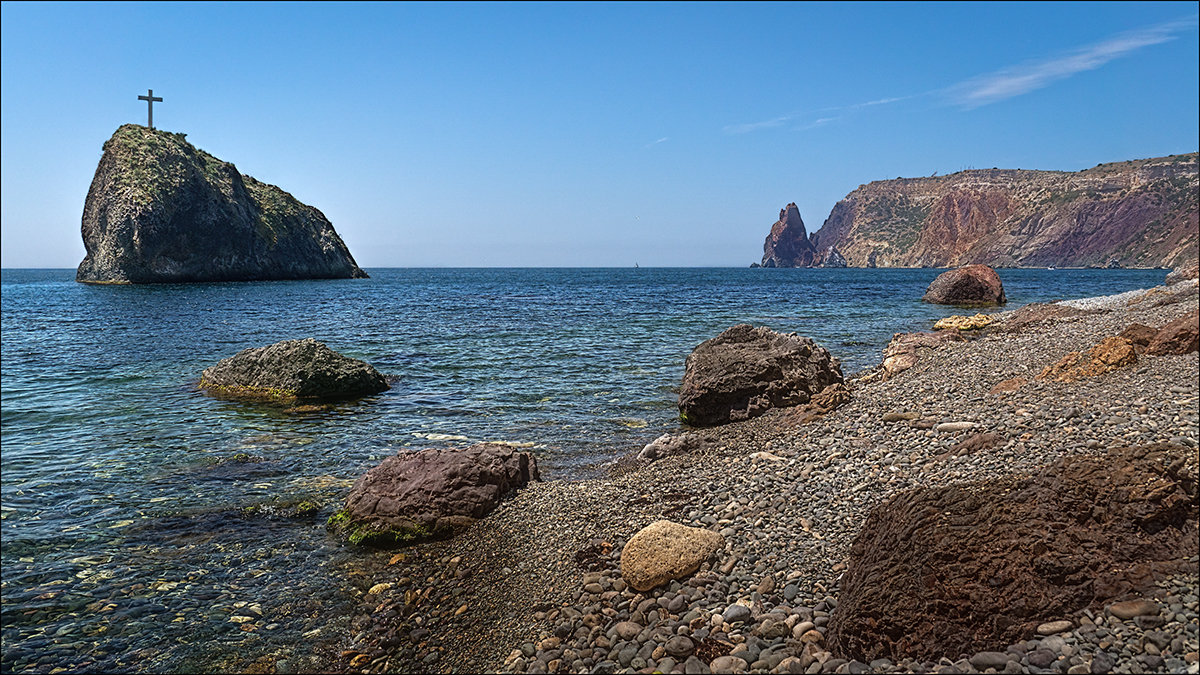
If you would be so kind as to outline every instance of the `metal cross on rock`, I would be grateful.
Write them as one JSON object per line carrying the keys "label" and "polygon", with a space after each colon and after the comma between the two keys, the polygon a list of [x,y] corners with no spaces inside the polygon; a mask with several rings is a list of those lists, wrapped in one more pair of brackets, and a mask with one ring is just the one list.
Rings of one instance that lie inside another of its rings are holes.
{"label": "metal cross on rock", "polygon": [[153,130],[153,102],[162,102],[163,98],[153,96],[153,89],[148,89],[148,95],[143,96],[139,95],[137,99],[143,100],[148,102],[148,127]]}

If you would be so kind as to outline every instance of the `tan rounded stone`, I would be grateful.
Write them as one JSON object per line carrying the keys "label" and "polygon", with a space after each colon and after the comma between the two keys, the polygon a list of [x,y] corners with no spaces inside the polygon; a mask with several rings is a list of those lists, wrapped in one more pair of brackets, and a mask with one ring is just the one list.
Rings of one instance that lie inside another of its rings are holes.
{"label": "tan rounded stone", "polygon": [[637,591],[646,591],[666,582],[686,576],[696,571],[704,561],[723,547],[725,542],[720,534],[705,529],[688,527],[661,519],[633,535],[621,553],[621,574],[625,581]]}

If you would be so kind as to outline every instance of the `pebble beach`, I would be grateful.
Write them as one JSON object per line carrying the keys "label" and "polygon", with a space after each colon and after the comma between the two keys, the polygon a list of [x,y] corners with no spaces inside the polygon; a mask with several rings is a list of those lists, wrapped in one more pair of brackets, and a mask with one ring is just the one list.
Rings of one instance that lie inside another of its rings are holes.
{"label": "pebble beach", "polygon": [[[1196,673],[1199,647],[1198,551],[1181,551],[1185,568],[1140,595],[1133,611],[1122,605],[1093,607],[1048,621],[1026,640],[980,653],[952,653],[931,661],[846,661],[824,648],[825,630],[836,607],[850,547],[871,509],[896,493],[916,488],[1027,474],[1064,456],[1103,453],[1110,448],[1159,442],[1197,450],[1198,353],[1142,357],[1134,365],[1073,382],[1037,381],[1036,374],[1071,351],[1084,351],[1134,322],[1157,327],[1196,311],[1198,286],[1192,280],[1162,290],[1072,302],[1087,313],[1002,329],[1012,311],[994,315],[999,328],[923,352],[915,366],[884,381],[874,367],[847,378],[851,402],[804,424],[784,410],[706,431],[711,442],[696,452],[647,462],[636,460],[637,447],[600,479],[532,483],[471,528],[451,540],[371,554],[356,582],[360,596],[349,634],[333,668],[351,672],[719,672],[858,673],[865,672]],[[639,594],[620,574],[620,552],[633,534],[661,518],[721,533],[726,546],[694,574]],[[957,456],[948,451],[966,435],[982,431],[1002,438],[993,448]],[[1030,381],[1014,391],[990,393],[999,382],[1020,376]],[[286,663],[276,673],[305,667]]]}

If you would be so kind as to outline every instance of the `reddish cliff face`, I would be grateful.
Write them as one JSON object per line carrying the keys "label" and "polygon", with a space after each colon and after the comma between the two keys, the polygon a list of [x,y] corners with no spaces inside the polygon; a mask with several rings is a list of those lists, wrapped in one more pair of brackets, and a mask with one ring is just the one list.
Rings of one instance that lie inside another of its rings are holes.
{"label": "reddish cliff face", "polygon": [[[779,241],[773,245],[776,251],[807,246],[815,249],[813,260],[794,265],[819,265],[835,246],[851,267],[954,267],[977,263],[998,266],[1073,266],[1104,265],[1114,260],[1122,266],[1176,267],[1198,258],[1197,153],[1158,158],[1106,164],[1080,172],[1016,170],[970,170],[942,177],[880,181],[861,186],[836,205],[820,230],[811,238],[821,245],[817,251],[800,229],[804,244]],[[784,237],[791,228],[780,228]]]}
{"label": "reddish cliff face", "polygon": [[817,255],[817,251],[809,239],[796,203],[790,203],[780,211],[779,218],[773,225],[764,245],[764,253],[761,265],[765,267],[803,267],[812,266]]}

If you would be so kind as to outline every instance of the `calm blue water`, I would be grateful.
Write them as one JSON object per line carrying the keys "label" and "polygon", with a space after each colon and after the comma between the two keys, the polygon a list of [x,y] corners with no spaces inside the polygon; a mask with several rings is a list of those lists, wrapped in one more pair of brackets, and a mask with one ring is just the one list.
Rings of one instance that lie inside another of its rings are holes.
{"label": "calm blue water", "polygon": [[[336,618],[347,600],[341,574],[357,553],[327,538],[322,524],[357,474],[397,450],[489,440],[521,444],[536,453],[545,477],[586,478],[606,462],[676,426],[675,395],[686,355],[696,344],[741,321],[808,335],[834,352],[848,374],[878,362],[880,350],[894,332],[925,329],[954,309],[921,304],[920,295],[940,270],[562,269],[376,269],[369,280],[142,286],[87,286],[73,282],[73,270],[3,270],[2,275],[2,595],[3,670],[91,669],[200,670],[247,665],[246,654],[299,654],[310,645],[339,637]],[[314,337],[397,378],[393,388],[380,395],[311,413],[213,400],[193,388],[201,369],[244,348],[300,337]],[[1163,283],[1164,270],[999,270],[1012,307],[1031,302],[1114,293]],[[324,503],[321,517],[304,520],[242,516],[240,508],[300,497]],[[253,462],[229,461],[242,453]]]}

